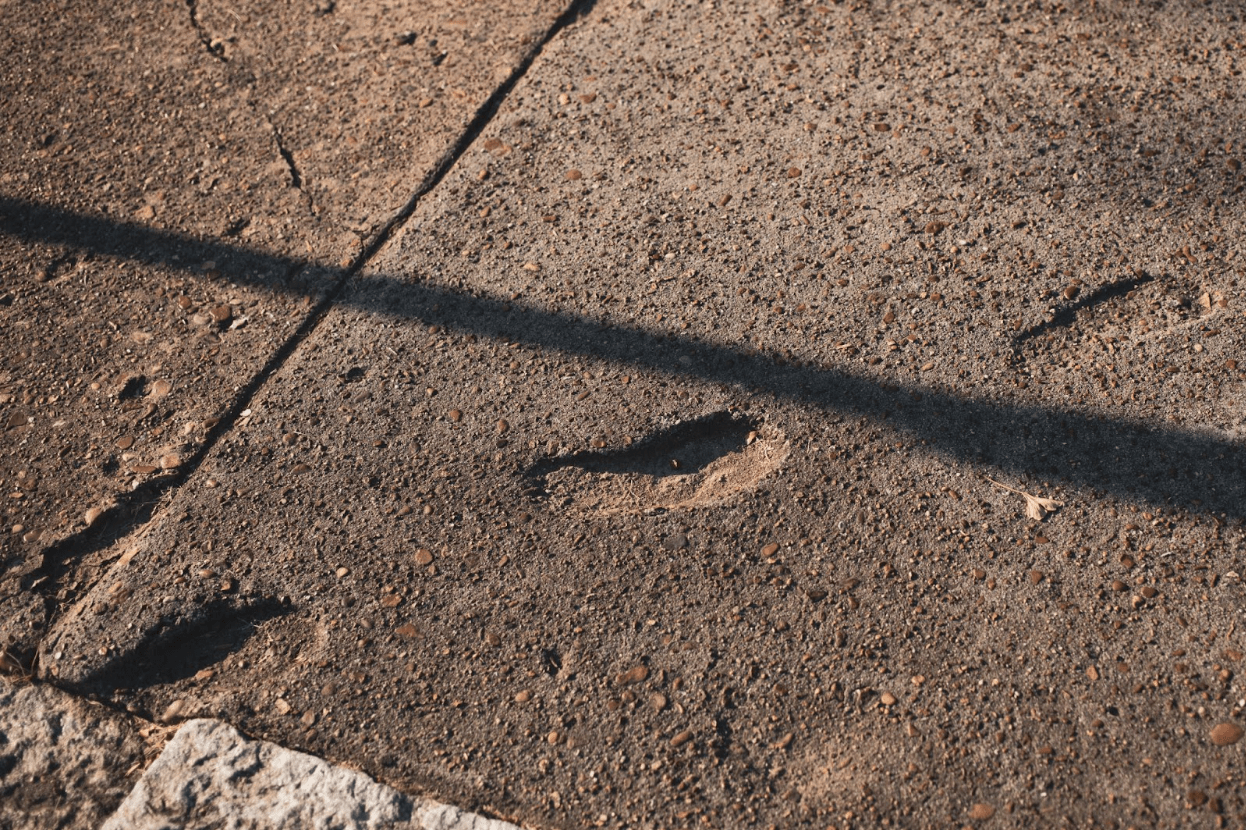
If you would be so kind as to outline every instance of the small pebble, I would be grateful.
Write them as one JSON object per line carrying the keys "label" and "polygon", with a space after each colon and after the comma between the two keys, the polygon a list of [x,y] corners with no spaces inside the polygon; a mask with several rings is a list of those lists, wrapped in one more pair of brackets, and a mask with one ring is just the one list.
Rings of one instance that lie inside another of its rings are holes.
{"label": "small pebble", "polygon": [[688,540],[685,534],[677,533],[665,538],[662,543],[662,547],[667,550],[674,551],[681,550],[688,547]]}
{"label": "small pebble", "polygon": [[185,706],[184,700],[178,699],[169,704],[163,712],[159,719],[161,723],[168,724],[175,722],[181,719],[181,715]]}
{"label": "small pebble", "polygon": [[1242,728],[1235,724],[1230,722],[1222,722],[1216,726],[1211,730],[1210,737],[1213,743],[1217,746],[1227,746],[1237,743],[1245,734]]}
{"label": "small pebble", "polygon": [[618,675],[617,679],[618,685],[630,685],[644,681],[649,675],[649,670],[647,666],[640,664]]}
{"label": "small pebble", "polygon": [[420,566],[425,566],[430,565],[433,561],[433,556],[428,549],[421,548],[417,550],[414,556],[416,564]]}
{"label": "small pebble", "polygon": [[989,819],[993,817],[995,813],[995,808],[991,805],[984,803],[976,803],[970,808],[969,816],[971,819],[980,821]]}

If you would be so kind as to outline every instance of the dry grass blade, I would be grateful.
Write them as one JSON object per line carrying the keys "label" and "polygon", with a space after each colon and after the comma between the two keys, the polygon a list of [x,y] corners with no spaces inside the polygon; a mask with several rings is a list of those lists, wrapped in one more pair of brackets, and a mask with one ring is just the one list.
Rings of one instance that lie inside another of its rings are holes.
{"label": "dry grass blade", "polygon": [[988,478],[987,480],[999,487],[1013,493],[1023,496],[1026,501],[1026,516],[1036,521],[1043,521],[1049,513],[1055,512],[1059,507],[1063,506],[1063,502],[1048,498],[1035,496],[1023,491],[1003,484],[993,479]]}

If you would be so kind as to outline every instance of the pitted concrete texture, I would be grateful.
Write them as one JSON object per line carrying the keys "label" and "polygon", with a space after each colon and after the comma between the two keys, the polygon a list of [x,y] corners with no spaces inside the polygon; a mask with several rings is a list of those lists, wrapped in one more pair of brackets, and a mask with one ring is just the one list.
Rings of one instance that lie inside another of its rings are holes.
{"label": "pitted concrete texture", "polygon": [[315,303],[448,156],[484,103],[540,42],[564,7],[550,0],[498,3],[351,2],[99,4],[77,0],[63,4],[7,4],[0,62],[0,308],[0,480],[5,488],[0,531],[0,648],[25,663],[58,607],[97,577],[98,551],[150,513],[150,507],[203,449],[266,364],[307,318]]}
{"label": "pitted concrete texture", "polygon": [[1242,773],[1245,537],[1246,219],[1240,9],[1228,2],[1066,6],[1025,2],[752,3],[602,0],[549,44],[472,147],[253,400],[242,417],[99,580],[70,598],[38,657],[47,676],[156,717],[171,707],[228,720],[246,733],[358,767],[389,785],[543,826],[950,826],[991,819],[1010,825],[1246,823]]}
{"label": "pitted concrete texture", "polygon": [[143,743],[130,721],[100,705],[90,703],[47,685],[16,684],[0,677],[0,827],[4,830],[51,830],[55,828],[97,828],[119,804],[137,776],[144,759]]}
{"label": "pitted concrete texture", "polygon": [[458,810],[446,805],[410,798],[376,782],[361,773],[334,766],[317,758],[264,742],[249,741],[225,723],[203,719],[185,722],[102,830],[280,830],[287,828],[326,830],[517,830],[515,825]]}

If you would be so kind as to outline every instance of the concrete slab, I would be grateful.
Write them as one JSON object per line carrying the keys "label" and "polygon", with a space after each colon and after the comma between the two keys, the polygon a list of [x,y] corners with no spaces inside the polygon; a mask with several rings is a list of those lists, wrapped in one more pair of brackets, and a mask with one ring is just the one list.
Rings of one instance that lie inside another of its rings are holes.
{"label": "concrete slab", "polygon": [[350,2],[319,4],[43,4],[6,7],[6,43],[0,64],[0,316],[6,340],[0,352],[0,473],[5,495],[0,550],[0,648],[25,663],[58,604],[77,596],[96,578],[100,550],[151,514],[152,507],[240,407],[254,382],[348,265],[434,171],[499,84],[522,62],[562,10],[546,0],[526,0],[485,9],[453,4]]}
{"label": "concrete slab", "polygon": [[1242,696],[1243,451],[1241,116],[1233,6],[1046,8],[1018,5],[601,3],[548,47],[487,131],[340,305],[252,402],[252,415],[220,443],[141,542],[62,621],[40,655],[46,673],[148,712],[213,713],[259,735],[355,764],[386,783],[546,826],[801,826],[1110,820],[1137,825],[1246,814],[1237,778]]}
{"label": "concrete slab", "polygon": [[0,826],[9,830],[42,830],[46,828],[96,828],[114,811],[132,785],[144,763],[144,743],[132,722],[100,705],[89,703],[49,686],[14,682],[0,677]]}
{"label": "concrete slab", "polygon": [[374,828],[409,828],[423,830],[516,830],[515,825],[464,812],[444,804],[411,799],[352,770],[334,767],[320,759],[267,743],[248,740],[226,724],[209,720],[194,720],[184,724],[113,815],[103,825],[104,830],[231,828],[262,830],[293,827],[333,830],[362,830]]}

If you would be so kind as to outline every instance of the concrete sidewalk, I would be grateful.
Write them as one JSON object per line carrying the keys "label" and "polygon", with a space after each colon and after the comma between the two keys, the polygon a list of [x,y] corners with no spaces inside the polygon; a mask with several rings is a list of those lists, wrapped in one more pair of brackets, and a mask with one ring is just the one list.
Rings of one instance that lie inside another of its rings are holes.
{"label": "concrete sidewalk", "polygon": [[[407,86],[450,60],[401,61],[369,73],[324,45],[334,15],[375,34],[391,24],[380,10],[331,5],[295,22],[317,36],[308,98],[292,92],[301,42],[277,16],[192,6],[190,27],[212,72],[252,67],[240,87],[273,119],[278,158],[311,215],[267,240],[106,213],[5,178],[6,277],[54,250],[72,254],[3,308],[16,332],[34,300],[56,289],[68,304],[103,263],[144,291],[168,278],[219,287],[202,263],[245,262],[227,276],[241,304],[180,303],[167,285],[154,302],[174,315],[206,314],[206,350],[254,337],[218,374],[237,388],[207,399],[222,419],[189,420],[150,352],[127,361],[146,371],[41,391],[8,370],[14,531],[5,542],[12,660],[49,682],[151,720],[216,719],[252,736],[359,769],[396,790],[533,826],[925,826],[959,823],[1165,825],[1243,822],[1240,685],[1246,399],[1240,19],[1231,4],[1135,6],[650,3],[602,1],[573,9],[520,9],[465,18],[511,48],[481,51],[457,117],[409,127],[431,153],[412,163],[379,133],[368,178],[348,186],[349,155],[308,106],[335,81],[353,91],[330,99],[410,104]],[[50,521],[77,489],[109,507],[44,538],[25,523]],[[158,329],[117,327],[106,348],[182,353]],[[379,53],[444,41],[408,19]],[[357,250],[328,234],[373,198]],[[294,271],[302,307],[269,276]]]}

